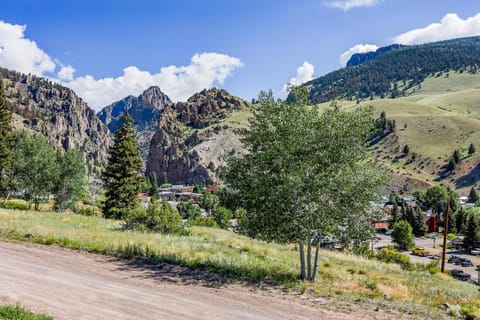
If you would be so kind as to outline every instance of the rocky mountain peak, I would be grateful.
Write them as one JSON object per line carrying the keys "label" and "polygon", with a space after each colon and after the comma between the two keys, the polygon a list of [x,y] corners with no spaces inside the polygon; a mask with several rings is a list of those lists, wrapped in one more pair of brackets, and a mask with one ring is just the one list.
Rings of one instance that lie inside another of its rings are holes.
{"label": "rocky mountain peak", "polygon": [[163,109],[165,105],[169,104],[173,103],[172,102],[168,96],[162,92],[160,88],[157,86],[152,86],[143,92],[138,98],[139,102],[142,104],[149,104],[155,109]]}
{"label": "rocky mountain peak", "polygon": [[168,96],[162,92],[158,86],[152,86],[137,97],[129,96],[110,105],[103,108],[98,114],[100,120],[105,123],[112,133],[116,132],[121,124],[121,116],[128,112],[131,116],[133,121],[133,125],[136,131],[141,151],[141,155],[144,160],[147,158],[150,140],[155,132],[161,115],[166,107],[172,105],[172,102]]}

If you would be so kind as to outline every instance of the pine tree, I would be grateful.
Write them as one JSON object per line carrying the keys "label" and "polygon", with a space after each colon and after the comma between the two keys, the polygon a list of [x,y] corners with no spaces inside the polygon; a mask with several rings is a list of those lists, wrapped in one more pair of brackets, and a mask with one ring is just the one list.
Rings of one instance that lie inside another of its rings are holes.
{"label": "pine tree", "polygon": [[476,203],[478,202],[480,198],[474,186],[472,186],[472,187],[469,194],[468,199],[469,203]]}
{"label": "pine tree", "polygon": [[467,224],[465,236],[463,245],[465,250],[469,252],[477,246],[480,242],[480,225],[479,220],[475,215],[475,213],[471,212],[467,220]]}
{"label": "pine tree", "polygon": [[110,149],[108,163],[107,167],[103,174],[103,178],[106,191],[106,201],[103,209],[103,213],[106,218],[122,219],[126,217],[131,209],[135,208],[138,204],[138,200],[137,196],[140,191],[140,186],[142,179],[141,171],[142,165],[139,148],[136,139],[136,133],[132,125],[132,119],[129,114],[122,116],[122,125],[116,132],[114,138],[114,144]]}
{"label": "pine tree", "polygon": [[468,155],[471,155],[475,153],[476,151],[476,149],[473,143],[472,142],[469,146],[468,151]]}
{"label": "pine tree", "polygon": [[459,150],[455,150],[453,154],[453,159],[456,165],[457,164],[459,163],[461,159],[460,158],[460,154]]}
{"label": "pine tree", "polygon": [[5,102],[3,98],[3,89],[0,81],[0,192],[6,191],[8,180],[8,175],[11,170],[13,162],[13,153],[10,147],[12,140],[12,116],[11,111],[9,107]]}

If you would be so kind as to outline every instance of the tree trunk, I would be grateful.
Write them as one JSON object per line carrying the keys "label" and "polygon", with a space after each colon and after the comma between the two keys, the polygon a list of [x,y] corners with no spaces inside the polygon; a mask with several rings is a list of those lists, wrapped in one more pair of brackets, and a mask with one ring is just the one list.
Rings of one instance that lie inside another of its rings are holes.
{"label": "tree trunk", "polygon": [[311,232],[308,232],[307,245],[307,279],[309,279],[310,280],[312,272],[312,247],[311,236]]}
{"label": "tree trunk", "polygon": [[3,207],[5,208],[9,199],[9,198],[11,194],[11,193],[12,192],[8,191],[6,196],[3,202],[2,207]]}
{"label": "tree trunk", "polygon": [[305,264],[305,258],[304,245],[301,241],[299,244],[300,263],[301,268],[301,272],[300,276],[301,280],[305,280],[306,279]]}
{"label": "tree trunk", "polygon": [[312,275],[310,279],[310,280],[312,283],[316,281],[316,277],[318,272],[319,252],[320,246],[320,239],[317,240],[316,246],[314,262],[314,266]]}

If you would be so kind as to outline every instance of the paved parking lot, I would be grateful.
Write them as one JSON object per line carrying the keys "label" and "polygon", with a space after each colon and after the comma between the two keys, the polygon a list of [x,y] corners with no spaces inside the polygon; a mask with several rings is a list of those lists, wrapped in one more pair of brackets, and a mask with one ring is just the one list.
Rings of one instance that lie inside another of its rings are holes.
{"label": "paved parking lot", "polygon": [[[473,281],[480,284],[479,279],[479,273],[476,269],[480,264],[480,256],[475,256],[466,254],[462,251],[447,248],[446,261],[450,255],[455,255],[463,258],[467,258],[471,260],[473,264],[473,267],[463,267],[446,262],[445,266],[445,270],[460,269],[471,275]],[[423,247],[424,249],[432,254],[441,256],[442,252],[442,248],[440,246],[444,239],[440,237],[435,240],[435,247],[433,247],[434,243],[434,240],[430,238],[415,238],[414,240],[417,247]],[[391,238],[391,236],[380,233],[376,235],[380,240],[374,243],[374,247],[377,251],[388,245],[393,245]],[[423,257],[414,255],[409,251],[405,251],[404,254],[408,255],[413,262],[424,263],[428,263],[433,261],[427,257]]]}

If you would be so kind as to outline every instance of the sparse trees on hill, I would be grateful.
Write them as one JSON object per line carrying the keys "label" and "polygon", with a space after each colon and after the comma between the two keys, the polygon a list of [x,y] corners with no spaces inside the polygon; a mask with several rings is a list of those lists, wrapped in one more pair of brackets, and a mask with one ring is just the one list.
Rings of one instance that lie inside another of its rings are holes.
{"label": "sparse trees on hill", "polygon": [[472,142],[469,146],[468,151],[468,155],[472,155],[475,154],[476,150],[476,149],[473,143]]}
{"label": "sparse trees on hill", "polygon": [[330,233],[338,233],[338,225],[350,228],[364,228],[362,221],[368,219],[367,209],[384,177],[381,170],[370,163],[366,143],[373,129],[372,113],[362,109],[352,112],[343,112],[337,105],[321,114],[316,109],[306,107],[306,92],[304,88],[291,91],[289,102],[276,101],[271,93],[262,92],[259,97],[259,106],[255,111],[248,130],[241,131],[242,141],[249,152],[242,157],[230,159],[224,176],[231,184],[231,189],[236,190],[240,206],[247,210],[240,217],[240,230],[251,236],[265,240],[298,244],[301,268],[300,278],[314,282],[317,277],[320,239]]}
{"label": "sparse trees on hill", "polygon": [[123,124],[115,133],[113,146],[110,148],[109,153],[108,165],[103,174],[104,185],[106,190],[106,199],[102,214],[107,218],[122,219],[126,217],[129,211],[137,207],[138,203],[137,196],[140,190],[140,184],[142,180],[142,176],[141,172],[142,166],[142,162],[140,158],[140,152],[137,144],[135,131],[132,125],[132,120],[128,114],[121,117]]}
{"label": "sparse trees on hill", "polygon": [[480,199],[480,198],[474,186],[471,187],[468,198],[468,202],[473,203],[477,203]]}
{"label": "sparse trees on hill", "polygon": [[455,162],[457,164],[460,162],[461,158],[459,150],[455,150],[453,154],[452,158]]}

